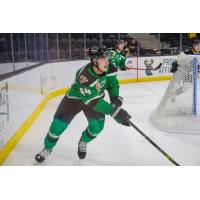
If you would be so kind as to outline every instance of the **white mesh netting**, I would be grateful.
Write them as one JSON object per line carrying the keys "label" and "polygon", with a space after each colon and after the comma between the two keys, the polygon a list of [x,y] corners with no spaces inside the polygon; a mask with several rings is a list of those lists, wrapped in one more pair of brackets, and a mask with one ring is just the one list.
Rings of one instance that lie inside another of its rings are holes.
{"label": "white mesh netting", "polygon": [[200,133],[200,81],[198,77],[199,71],[198,63],[200,63],[200,55],[198,56],[181,54],[178,61],[179,66],[177,71],[174,75],[159,105],[153,113],[151,114],[150,119],[153,124],[159,129],[163,131],[171,132],[190,133]]}

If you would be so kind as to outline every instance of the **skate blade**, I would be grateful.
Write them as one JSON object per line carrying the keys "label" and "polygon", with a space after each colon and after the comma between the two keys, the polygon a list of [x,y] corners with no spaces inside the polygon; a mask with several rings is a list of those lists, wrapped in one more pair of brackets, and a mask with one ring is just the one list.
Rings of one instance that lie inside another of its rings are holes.
{"label": "skate blade", "polygon": [[44,165],[45,161],[41,162],[38,162],[38,161],[34,159],[33,162],[33,166],[40,166],[45,165],[45,163]]}
{"label": "skate blade", "polygon": [[42,164],[40,163],[35,160],[33,162],[33,166],[40,166]]}

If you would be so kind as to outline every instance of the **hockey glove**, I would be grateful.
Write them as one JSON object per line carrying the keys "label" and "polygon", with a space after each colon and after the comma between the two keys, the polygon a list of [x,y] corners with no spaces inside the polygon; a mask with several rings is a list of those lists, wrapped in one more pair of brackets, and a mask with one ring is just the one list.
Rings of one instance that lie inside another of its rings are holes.
{"label": "hockey glove", "polygon": [[178,65],[179,66],[177,61],[173,61],[175,62],[172,62],[172,67],[170,71],[171,73],[175,73],[178,69]]}
{"label": "hockey glove", "polygon": [[112,117],[119,123],[126,126],[130,126],[129,121],[131,118],[131,117],[128,113],[128,112],[123,109],[119,107],[115,106],[111,112],[110,116],[111,114],[111,118]]}
{"label": "hockey glove", "polygon": [[120,96],[114,96],[110,98],[111,104],[114,106],[121,107],[123,103],[123,98]]}

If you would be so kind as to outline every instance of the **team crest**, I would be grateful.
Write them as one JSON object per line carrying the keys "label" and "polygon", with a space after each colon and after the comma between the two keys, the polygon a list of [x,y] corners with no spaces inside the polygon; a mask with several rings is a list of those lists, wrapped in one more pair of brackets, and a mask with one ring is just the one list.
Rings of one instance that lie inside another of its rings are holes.
{"label": "team crest", "polygon": [[79,79],[80,84],[82,84],[88,82],[88,80],[85,76],[81,75]]}
{"label": "team crest", "polygon": [[101,89],[101,85],[98,81],[96,84],[96,89],[99,90]]}

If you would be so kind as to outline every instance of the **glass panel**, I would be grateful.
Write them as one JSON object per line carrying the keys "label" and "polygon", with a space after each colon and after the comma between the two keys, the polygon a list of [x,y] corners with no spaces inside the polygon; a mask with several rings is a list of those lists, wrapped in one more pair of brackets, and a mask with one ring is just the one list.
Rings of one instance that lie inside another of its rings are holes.
{"label": "glass panel", "polygon": [[182,50],[185,51],[186,51],[192,48],[192,42],[189,36],[189,33],[182,33]]}
{"label": "glass panel", "polygon": [[42,42],[41,40],[42,46],[42,56],[44,57],[42,57],[44,62],[48,61],[49,60],[48,55],[49,57],[48,52],[48,35],[46,33],[42,33],[41,36],[41,38]]}
{"label": "glass panel", "polygon": [[114,48],[116,46],[116,42],[119,40],[118,35],[118,33],[103,33],[102,36],[102,44],[109,48]]}
{"label": "glass panel", "polygon": [[15,70],[22,69],[22,68],[26,68],[27,66],[26,58],[25,47],[25,40],[24,33],[15,33],[17,34],[12,34],[13,38],[14,57],[15,66]]}
{"label": "glass panel", "polygon": [[84,59],[85,55],[84,42],[84,34],[82,33],[72,33],[71,36],[71,55],[72,59]]}
{"label": "glass panel", "polygon": [[181,33],[160,33],[161,50],[161,55],[175,55],[179,54],[180,50],[181,50],[182,46],[179,45],[181,45],[180,34]]}
{"label": "glass panel", "polygon": [[31,66],[39,63],[37,61],[36,58],[36,49],[35,38],[35,34],[31,33],[33,34],[26,34],[27,51],[27,58],[28,66]]}
{"label": "glass panel", "polygon": [[48,40],[49,56],[49,60],[56,60],[58,59],[57,44],[57,34],[53,33],[54,34],[50,33],[52,34],[48,34]]}
{"label": "glass panel", "polygon": [[0,75],[14,71],[13,70],[13,65],[12,56],[11,39],[11,34],[7,33],[1,33],[0,36]]}
{"label": "glass panel", "polygon": [[59,35],[58,33],[59,45],[59,59],[62,60],[68,60],[69,58],[69,34],[65,33],[60,33]]}
{"label": "glass panel", "polygon": [[98,33],[87,33],[86,36],[86,49],[90,48],[88,47],[96,46],[100,45],[100,34]]}

